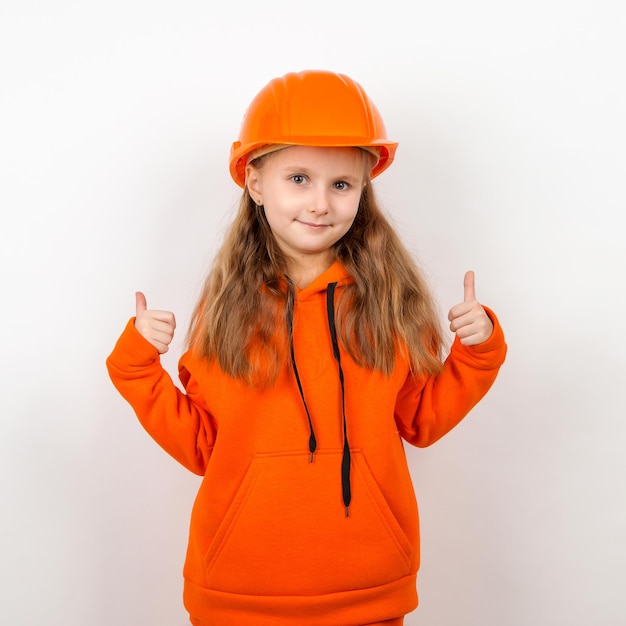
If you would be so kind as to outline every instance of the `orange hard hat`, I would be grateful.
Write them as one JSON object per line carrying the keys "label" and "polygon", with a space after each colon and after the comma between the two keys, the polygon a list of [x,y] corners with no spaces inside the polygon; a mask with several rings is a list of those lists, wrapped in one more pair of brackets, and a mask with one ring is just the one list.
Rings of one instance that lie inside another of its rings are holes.
{"label": "orange hard hat", "polygon": [[299,145],[329,147],[361,147],[378,153],[378,159],[369,176],[373,179],[391,164],[398,144],[388,139],[382,118],[378,110],[359,84],[346,75],[320,70],[308,70],[297,73],[293,72],[272,80],[258,93],[249,106],[243,118],[238,140],[233,143],[230,155],[230,173],[236,183],[245,188],[245,168],[249,155],[265,146],[278,145]]}

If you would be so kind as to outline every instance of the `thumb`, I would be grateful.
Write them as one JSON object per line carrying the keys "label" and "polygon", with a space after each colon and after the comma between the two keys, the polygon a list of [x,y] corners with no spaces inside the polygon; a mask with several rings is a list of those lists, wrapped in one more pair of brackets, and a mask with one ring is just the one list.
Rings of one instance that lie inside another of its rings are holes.
{"label": "thumb", "polygon": [[475,293],[475,276],[473,271],[469,271],[465,273],[464,282],[464,301],[471,301],[476,300]]}
{"label": "thumb", "polygon": [[147,303],[145,295],[141,292],[135,292],[136,300],[136,316],[138,316],[142,313],[146,311],[147,307]]}

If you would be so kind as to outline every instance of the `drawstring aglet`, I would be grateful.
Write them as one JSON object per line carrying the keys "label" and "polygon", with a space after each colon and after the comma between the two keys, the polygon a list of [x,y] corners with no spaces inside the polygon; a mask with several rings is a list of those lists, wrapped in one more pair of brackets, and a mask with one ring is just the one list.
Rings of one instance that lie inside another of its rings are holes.
{"label": "drawstring aglet", "polygon": [[310,462],[312,465],[314,457],[314,453],[312,451],[310,454]]}
{"label": "drawstring aglet", "polygon": [[348,518],[349,516],[349,506],[346,506],[345,509],[345,517]]}

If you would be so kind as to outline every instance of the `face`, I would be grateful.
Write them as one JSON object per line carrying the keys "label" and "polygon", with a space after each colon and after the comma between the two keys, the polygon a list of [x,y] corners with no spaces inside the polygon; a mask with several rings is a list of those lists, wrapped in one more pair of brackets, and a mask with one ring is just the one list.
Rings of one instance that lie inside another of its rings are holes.
{"label": "face", "polygon": [[369,156],[359,148],[292,146],[267,155],[260,169],[248,164],[246,171],[246,184],[253,200],[264,207],[265,214],[278,245],[291,262],[299,269],[316,268],[321,272],[329,266],[334,259],[332,247],[350,228],[356,216],[369,162]]}

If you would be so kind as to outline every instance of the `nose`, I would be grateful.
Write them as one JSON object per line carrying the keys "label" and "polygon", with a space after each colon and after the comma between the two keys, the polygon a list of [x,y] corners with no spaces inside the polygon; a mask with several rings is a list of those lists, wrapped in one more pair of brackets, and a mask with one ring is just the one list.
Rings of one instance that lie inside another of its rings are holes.
{"label": "nose", "polygon": [[323,215],[328,213],[330,208],[330,193],[328,189],[320,187],[321,188],[316,189],[314,194],[311,199],[312,201],[309,208],[309,211],[317,215]]}

